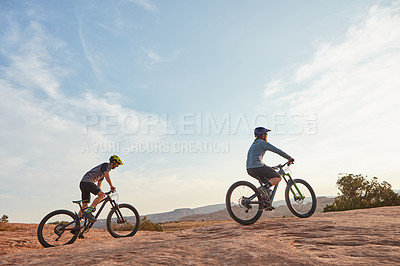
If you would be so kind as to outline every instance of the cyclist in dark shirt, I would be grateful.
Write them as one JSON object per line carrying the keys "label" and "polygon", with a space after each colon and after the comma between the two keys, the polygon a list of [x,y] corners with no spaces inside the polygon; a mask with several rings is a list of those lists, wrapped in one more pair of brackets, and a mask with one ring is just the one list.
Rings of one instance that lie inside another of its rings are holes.
{"label": "cyclist in dark shirt", "polygon": [[[83,215],[82,216],[94,222],[96,221],[95,217],[92,214],[92,212],[97,205],[106,195],[101,189],[102,182],[105,178],[109,185],[112,192],[116,189],[112,184],[109,174],[110,170],[114,169],[120,165],[123,165],[122,160],[116,155],[112,155],[109,160],[109,163],[103,163],[95,167],[86,173],[83,177],[80,183],[80,187],[82,194],[82,203],[83,209],[87,209],[83,213],[79,212],[79,216]],[[88,207],[90,200],[90,193],[97,195],[96,199],[92,202],[91,206]]]}
{"label": "cyclist in dark shirt", "polygon": [[279,183],[282,179],[280,175],[274,170],[270,167],[265,165],[262,161],[264,155],[266,151],[270,151],[278,154],[283,157],[287,159],[292,163],[294,159],[286,153],[267,142],[267,134],[270,130],[263,127],[258,127],[254,130],[254,134],[256,138],[250,147],[248,152],[246,164],[247,171],[249,175],[257,179],[261,178],[260,179],[266,189],[261,191],[268,194],[272,193],[271,192],[270,187],[275,185]]}

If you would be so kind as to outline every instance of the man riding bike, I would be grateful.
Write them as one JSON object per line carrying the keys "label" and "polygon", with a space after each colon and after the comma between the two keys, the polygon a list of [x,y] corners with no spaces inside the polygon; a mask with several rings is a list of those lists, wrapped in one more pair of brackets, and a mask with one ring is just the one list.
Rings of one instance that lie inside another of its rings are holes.
{"label": "man riding bike", "polygon": [[[262,161],[264,155],[266,151],[270,151],[275,153],[289,160],[290,164],[294,162],[294,159],[286,153],[267,142],[267,134],[270,130],[263,127],[258,127],[254,129],[254,134],[256,138],[250,147],[248,152],[246,164],[247,171],[249,175],[261,181],[264,185],[259,188],[260,192],[261,192],[269,197],[272,193],[271,187],[279,183],[282,179],[280,175],[274,170],[270,167],[265,165]],[[266,205],[265,208],[273,209],[271,205]]]}
{"label": "man riding bike", "polygon": [[[112,184],[109,172],[119,166],[123,164],[120,158],[116,155],[112,155],[109,159],[109,163],[103,163],[95,167],[86,173],[83,177],[80,183],[80,187],[82,194],[82,206],[85,211],[83,213],[80,211],[78,216],[82,216],[95,223],[96,219],[92,214],[92,212],[98,204],[106,195],[101,189],[102,182],[105,178],[108,183],[112,192],[116,189]],[[92,203],[90,207],[88,207],[90,200],[90,192],[98,196]]]}

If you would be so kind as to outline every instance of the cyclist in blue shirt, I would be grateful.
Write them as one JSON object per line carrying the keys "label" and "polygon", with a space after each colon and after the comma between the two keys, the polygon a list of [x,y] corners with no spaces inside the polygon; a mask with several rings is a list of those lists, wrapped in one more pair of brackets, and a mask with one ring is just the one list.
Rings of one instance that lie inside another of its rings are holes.
{"label": "cyclist in blue shirt", "polygon": [[270,151],[280,155],[288,160],[292,163],[295,162],[293,158],[281,150],[277,148],[268,142],[267,141],[267,134],[270,130],[263,127],[258,127],[254,129],[254,134],[256,138],[250,147],[248,152],[246,166],[248,174],[253,177],[260,180],[264,185],[269,195],[271,192],[270,187],[274,186],[280,182],[282,178],[277,172],[270,167],[266,165],[262,162],[263,157],[266,151]]}

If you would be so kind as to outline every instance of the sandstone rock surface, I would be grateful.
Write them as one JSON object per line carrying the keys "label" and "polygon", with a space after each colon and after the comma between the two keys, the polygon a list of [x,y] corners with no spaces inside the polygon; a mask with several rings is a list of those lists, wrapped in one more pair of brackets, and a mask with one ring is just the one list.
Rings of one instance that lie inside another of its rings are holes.
{"label": "sandstone rock surface", "polygon": [[231,221],[194,228],[168,232],[149,232],[139,231],[134,237],[117,239],[111,237],[105,230],[91,230],[84,240],[78,240],[72,245],[53,248],[41,248],[36,238],[36,225],[13,225],[22,228],[14,231],[0,231],[0,265],[19,264],[62,265],[104,263],[118,265],[152,265],[156,264],[189,265],[207,264],[214,265],[254,265],[258,264],[291,265],[400,265],[400,207],[384,207],[379,208],[330,213],[319,213],[306,219],[292,217],[263,219],[251,226],[243,226]]}

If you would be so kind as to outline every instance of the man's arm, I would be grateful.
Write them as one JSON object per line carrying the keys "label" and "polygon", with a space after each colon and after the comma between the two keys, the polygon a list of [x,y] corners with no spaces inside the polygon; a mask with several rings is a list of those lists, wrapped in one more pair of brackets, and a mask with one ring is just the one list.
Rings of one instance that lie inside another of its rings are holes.
{"label": "man's arm", "polygon": [[266,145],[266,150],[268,150],[277,154],[278,154],[283,157],[287,159],[287,160],[291,160],[293,158],[287,154],[283,151],[277,148],[271,144],[267,142],[266,144],[267,146]]}
{"label": "man's arm", "polygon": [[101,189],[102,180],[100,181],[98,181],[97,186]]}
{"label": "man's arm", "polygon": [[110,186],[111,191],[114,191],[115,189],[115,188],[112,184],[111,179],[109,173],[110,172],[105,172],[104,175],[106,180]]}

